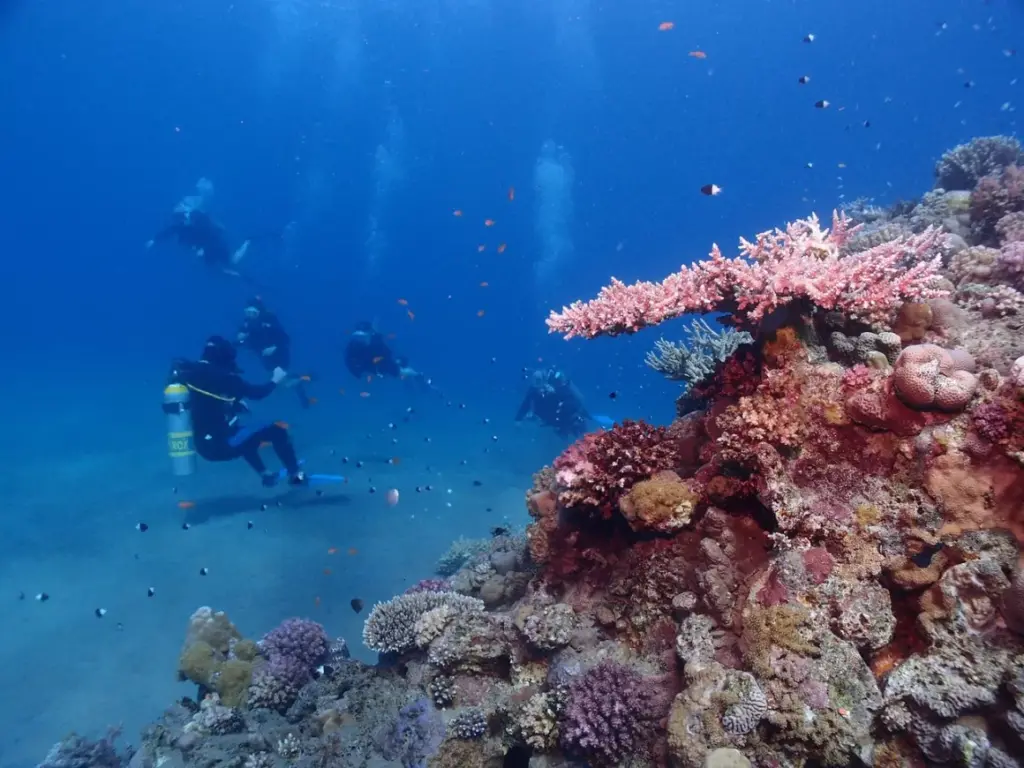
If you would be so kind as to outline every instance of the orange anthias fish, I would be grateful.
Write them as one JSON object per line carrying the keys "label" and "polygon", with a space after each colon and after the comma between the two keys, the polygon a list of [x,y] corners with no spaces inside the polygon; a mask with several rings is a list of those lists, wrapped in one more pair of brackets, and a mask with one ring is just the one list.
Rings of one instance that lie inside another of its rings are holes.
{"label": "orange anthias fish", "polygon": [[366,391],[359,392],[359,396],[363,398],[367,398],[370,397],[370,393]]}
{"label": "orange anthias fish", "polygon": [[494,226],[495,222],[495,220],[491,219],[486,219],[484,223],[485,227],[490,227]]}
{"label": "orange anthias fish", "polygon": [[178,509],[186,510],[191,509],[195,507],[195,502],[191,501],[179,501],[177,505]]}
{"label": "orange anthias fish", "polygon": [[693,50],[688,53],[688,56],[698,59],[706,59],[707,55],[704,51],[700,50]]}
{"label": "orange anthias fish", "polygon": [[480,283],[480,287],[483,288],[489,287],[489,283],[487,281],[483,281]]}
{"label": "orange anthias fish", "polygon": [[259,443],[259,448],[263,448],[268,447],[272,445],[273,444],[268,441],[263,441]]}
{"label": "orange anthias fish", "polygon": [[497,252],[500,254],[505,252],[507,245],[506,243],[501,243],[497,248]]}
{"label": "orange anthias fish", "polygon": [[510,186],[508,190],[508,199],[510,202],[515,200],[515,196],[516,192],[514,186]]}
{"label": "orange anthias fish", "polygon": [[323,571],[324,575],[328,576],[332,575],[332,570],[329,568],[324,568]]}
{"label": "orange anthias fish", "polygon": [[306,402],[310,405],[316,405],[319,401],[317,397],[309,397]]}
{"label": "orange anthias fish", "polygon": [[482,309],[477,311],[477,317],[483,317],[485,314],[485,310]]}
{"label": "orange anthias fish", "polygon": [[415,319],[415,315],[413,311],[409,310],[408,309],[407,314],[410,320],[414,320]]}
{"label": "orange anthias fish", "polygon": [[668,31],[673,29],[675,25],[673,21],[665,21],[660,23],[658,27],[659,31]]}
{"label": "orange anthias fish", "polygon": [[347,550],[348,554],[348,555],[353,556],[357,554],[358,554],[358,550],[356,548],[352,547]]}
{"label": "orange anthias fish", "polygon": [[407,300],[403,298],[399,298],[397,301],[398,304],[404,306],[408,305],[408,301]]}
{"label": "orange anthias fish", "polygon": [[337,554],[339,548],[335,547],[329,547],[327,551],[328,556],[329,555],[333,555]]}
{"label": "orange anthias fish", "polygon": [[478,245],[477,249],[478,253],[481,253],[485,251],[486,247],[486,245],[480,244],[482,245]]}
{"label": "orange anthias fish", "polygon": [[372,359],[372,363],[373,365],[377,365],[384,359],[383,356],[377,356]]}
{"label": "orange anthias fish", "polygon": [[310,376],[308,375],[304,375],[300,376],[300,381],[306,382],[310,382],[312,380]]}
{"label": "orange anthias fish", "polygon": [[460,217],[463,215],[463,211],[460,209],[457,209],[453,210],[453,216],[456,217]]}
{"label": "orange anthias fish", "polygon": [[286,430],[290,429],[290,423],[283,421],[275,421],[274,424],[279,427]]}

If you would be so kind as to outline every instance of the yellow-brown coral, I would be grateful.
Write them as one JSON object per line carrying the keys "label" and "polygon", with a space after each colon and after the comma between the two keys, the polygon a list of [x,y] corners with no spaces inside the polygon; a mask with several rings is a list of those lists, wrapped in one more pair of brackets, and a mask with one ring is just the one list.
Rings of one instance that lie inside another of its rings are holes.
{"label": "yellow-brown coral", "polygon": [[674,471],[662,471],[649,479],[638,483],[620,500],[620,511],[634,531],[653,531],[668,533],[676,531],[689,524],[700,497],[687,481],[682,480]]}

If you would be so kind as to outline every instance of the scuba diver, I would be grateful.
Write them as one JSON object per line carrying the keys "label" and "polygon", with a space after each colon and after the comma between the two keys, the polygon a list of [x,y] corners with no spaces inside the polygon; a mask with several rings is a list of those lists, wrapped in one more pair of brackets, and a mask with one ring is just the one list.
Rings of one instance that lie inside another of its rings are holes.
{"label": "scuba diver", "polygon": [[243,380],[236,362],[237,351],[227,339],[214,335],[207,341],[200,361],[176,360],[170,377],[172,382],[186,386],[190,395],[192,426],[195,436],[195,452],[204,459],[215,462],[232,460],[241,457],[260,475],[264,486],[271,487],[277,484],[280,474],[268,471],[259,454],[260,443],[269,442],[287,473],[289,484],[306,485],[307,479],[300,466],[289,435],[285,427],[277,423],[253,427],[241,426],[239,417],[249,410],[244,399],[261,400],[270,395],[288,375],[281,367],[275,368],[270,381],[256,386]]}
{"label": "scuba diver", "polygon": [[515,417],[517,423],[532,415],[546,425],[553,428],[563,437],[575,438],[586,432],[588,422],[594,420],[586,410],[581,393],[564,372],[553,367],[537,370],[531,375],[529,388]]}
{"label": "scuba diver", "polygon": [[[290,369],[290,338],[275,313],[267,309],[260,296],[256,296],[248,302],[244,310],[245,319],[237,335],[237,347],[250,350],[259,356],[264,369],[271,373],[278,368],[286,370]],[[283,381],[284,386],[295,389],[303,408],[310,407],[310,400],[305,390],[303,377],[289,377]]]}
{"label": "scuba diver", "polygon": [[409,365],[407,358],[395,355],[380,332],[375,329],[371,322],[360,321],[351,335],[344,354],[346,368],[357,378],[364,378],[368,376],[388,376],[398,378],[411,383],[420,391],[433,390],[431,380]]}
{"label": "scuba diver", "polygon": [[246,240],[232,252],[229,248],[223,227],[212,218],[206,209],[213,192],[213,185],[208,179],[202,178],[196,183],[196,194],[186,196],[174,207],[169,223],[145,244],[150,250],[155,244],[175,239],[180,245],[190,249],[210,268],[219,270],[225,274],[236,277],[243,277],[235,268],[246,255],[250,242]]}

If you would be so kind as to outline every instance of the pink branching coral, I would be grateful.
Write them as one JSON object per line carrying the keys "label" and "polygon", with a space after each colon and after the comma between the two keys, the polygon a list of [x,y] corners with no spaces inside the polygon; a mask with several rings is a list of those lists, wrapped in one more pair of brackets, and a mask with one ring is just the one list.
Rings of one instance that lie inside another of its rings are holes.
{"label": "pink branching coral", "polygon": [[963,410],[970,401],[977,387],[977,377],[963,368],[973,365],[973,361],[959,361],[947,350],[932,344],[922,344],[906,347],[896,361],[893,382],[896,393],[905,404],[916,409],[935,409],[953,412]]}
{"label": "pink branching coral", "polygon": [[856,228],[841,214],[833,214],[832,230],[822,229],[816,216],[788,224],[786,229],[759,234],[753,243],[741,239],[741,256],[725,258],[716,244],[712,249],[709,260],[683,267],[660,283],[638,282],[630,287],[615,279],[588,303],[576,302],[547,318],[549,331],[589,338],[633,332],[688,313],[731,312],[739,325],[754,326],[775,309],[803,300],[822,310],[834,310],[872,324],[885,325],[905,301],[945,296],[936,286],[941,259],[937,249],[944,235],[934,229],[888,242],[843,258],[839,252]]}
{"label": "pink branching coral", "polygon": [[606,518],[610,516],[621,495],[629,491],[636,483],[649,478],[661,471],[672,469],[676,463],[676,455],[673,443],[669,438],[664,427],[654,427],[643,422],[627,420],[609,430],[587,434],[568,447],[553,463],[560,489],[559,500],[564,507],[591,506],[598,508]]}
{"label": "pink branching coral", "polygon": [[594,766],[614,766],[631,757],[640,757],[650,749],[658,721],[663,714],[656,711],[660,697],[651,684],[647,682],[635,671],[611,662],[604,662],[586,672],[570,685],[568,699],[560,727],[562,745],[569,752],[583,756]]}

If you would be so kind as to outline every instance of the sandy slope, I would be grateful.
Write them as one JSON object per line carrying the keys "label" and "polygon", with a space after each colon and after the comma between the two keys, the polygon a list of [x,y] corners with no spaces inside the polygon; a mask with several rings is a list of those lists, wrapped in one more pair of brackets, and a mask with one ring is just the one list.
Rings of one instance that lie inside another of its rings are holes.
{"label": "sandy slope", "polygon": [[[11,458],[0,482],[2,537],[0,544],[0,687],[3,691],[0,768],[34,765],[53,742],[72,729],[92,734],[121,721],[128,741],[171,700],[194,690],[175,681],[175,664],[188,614],[202,604],[226,610],[245,632],[258,635],[291,614],[322,620],[332,634],[346,637],[358,656],[371,659],[359,643],[362,621],[348,606],[352,597],[361,597],[370,606],[430,574],[437,557],[457,535],[481,536],[503,519],[524,523],[523,496],[532,472],[557,444],[529,427],[484,425],[480,416],[430,403],[407,424],[397,403],[356,408],[341,401],[302,413],[288,403],[277,403],[313,469],[349,472],[351,482],[324,492],[264,492],[242,464],[202,468],[201,473],[177,486],[166,470],[159,417],[120,421],[114,415],[142,412],[153,403],[141,400],[49,413],[46,423],[23,435],[26,450]],[[396,509],[385,505],[384,490],[401,488],[403,498]],[[197,502],[187,514],[176,505],[183,497]],[[31,598],[41,590],[52,597],[42,605]],[[133,528],[141,520],[151,525],[144,535]],[[413,487],[430,483],[434,490],[417,494]],[[397,467],[385,463],[391,454],[402,457]],[[102,620],[93,615],[97,606],[109,611]]]}

